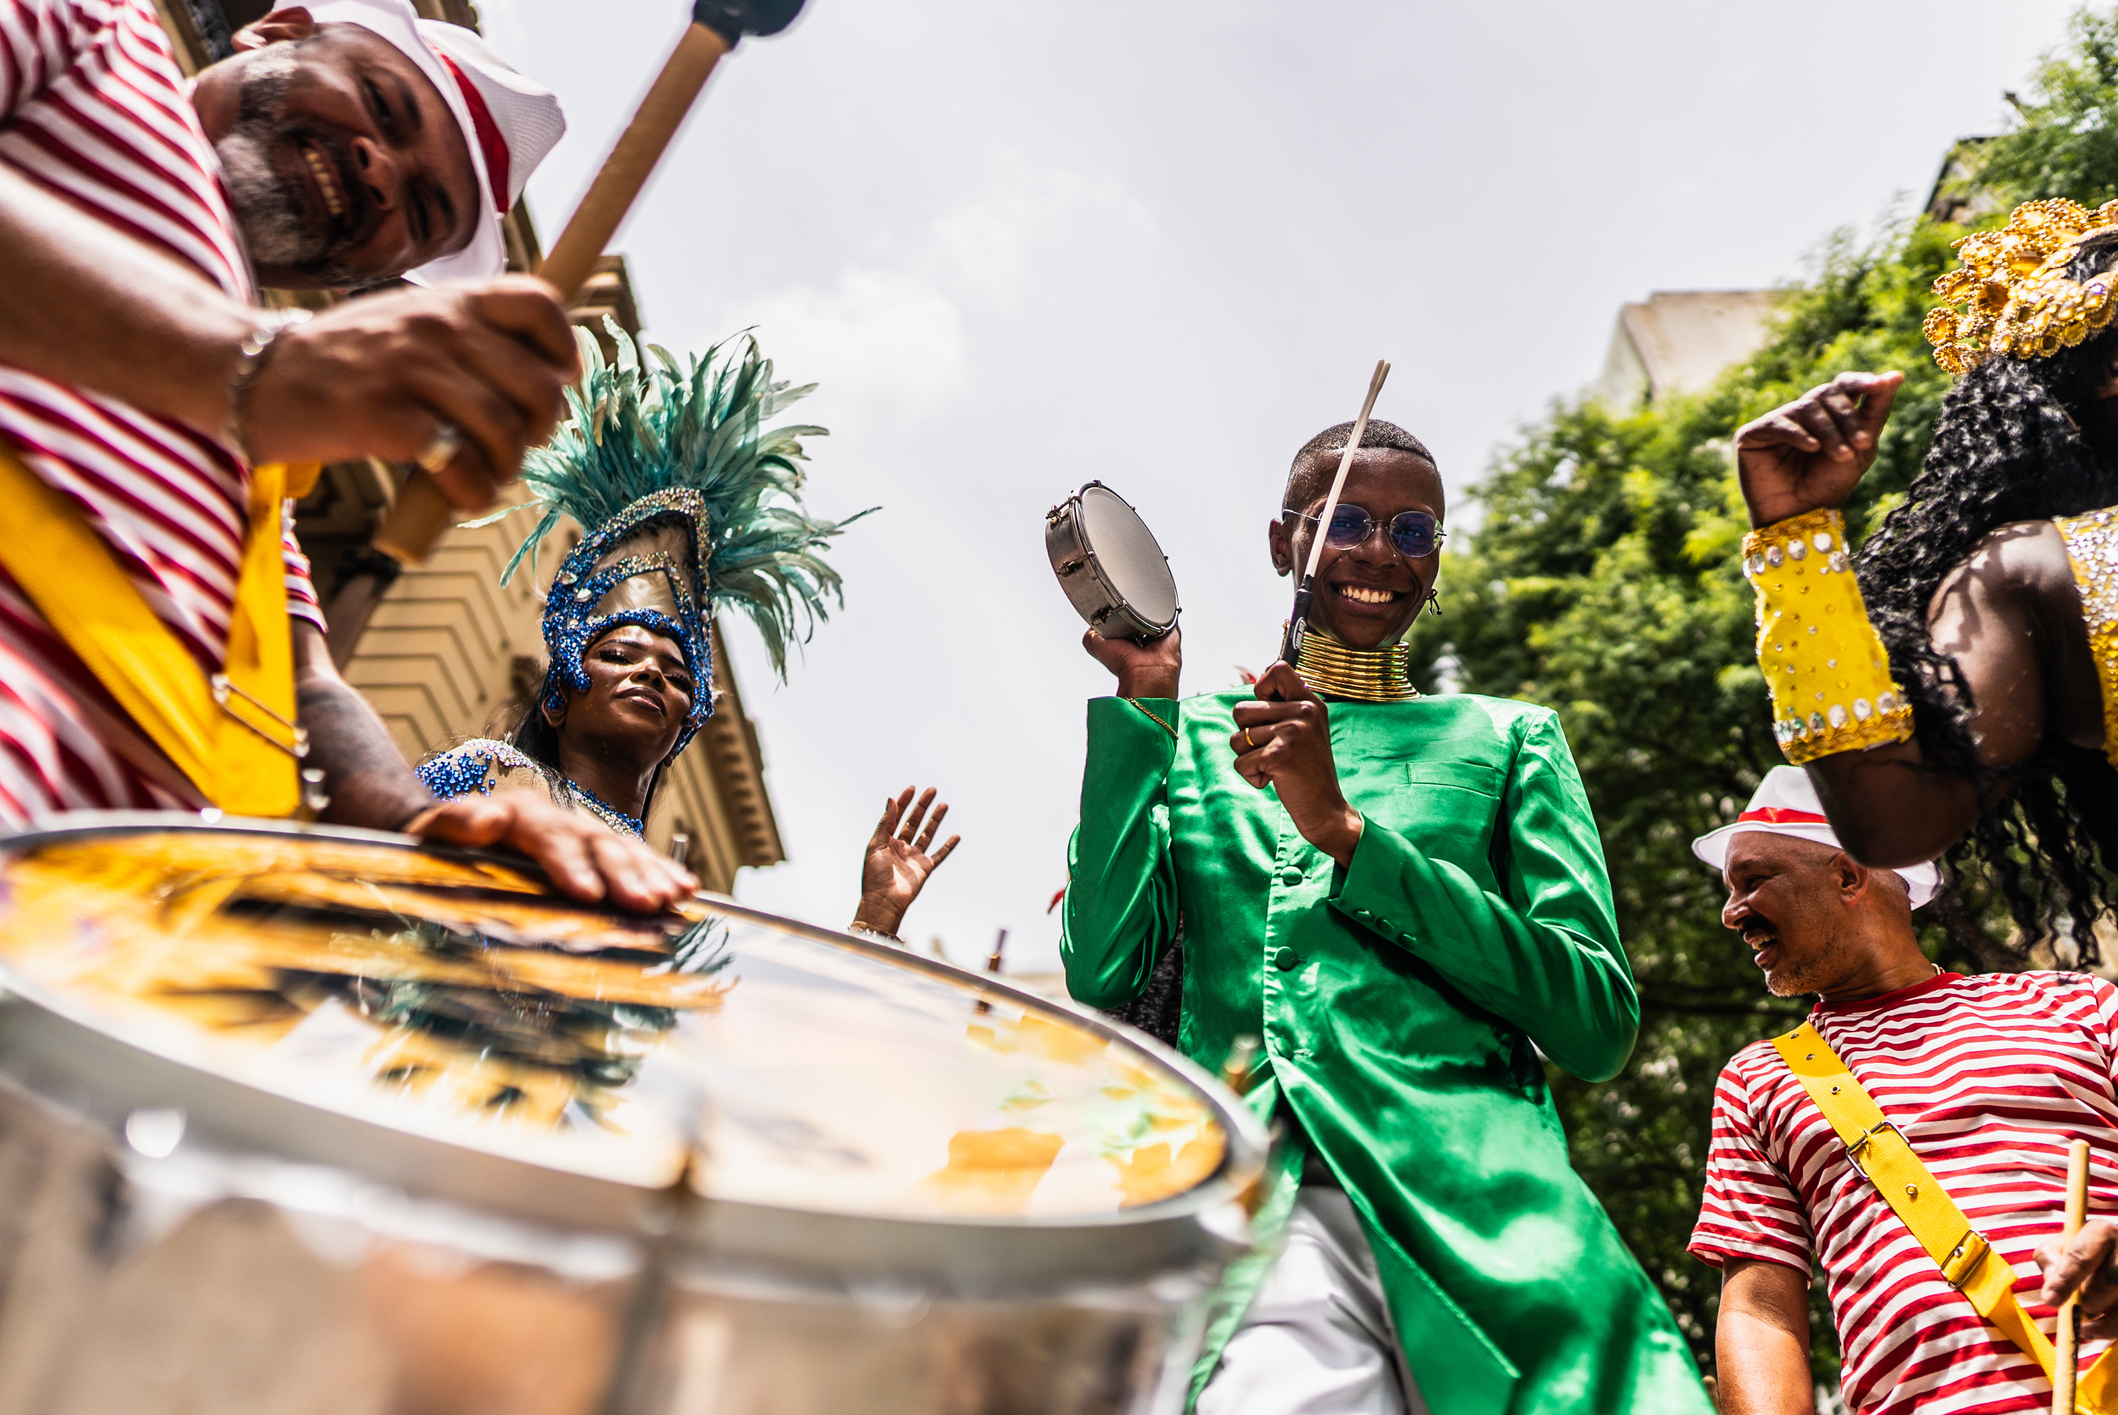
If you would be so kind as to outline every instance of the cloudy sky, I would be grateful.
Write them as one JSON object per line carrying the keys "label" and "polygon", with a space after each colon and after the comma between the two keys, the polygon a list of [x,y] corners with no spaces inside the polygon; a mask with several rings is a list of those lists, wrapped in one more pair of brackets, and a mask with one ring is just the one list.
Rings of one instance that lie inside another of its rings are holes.
{"label": "cloudy sky", "polygon": [[[2072,5],[2058,0],[1819,0],[1719,7],[1651,0],[1495,5],[1180,0],[812,2],[788,35],[744,44],[722,69],[616,246],[630,257],[650,338],[685,352],[753,323],[786,377],[823,383],[808,417],[833,429],[813,446],[812,508],[827,515],[881,505],[837,550],[849,601],[776,687],[753,632],[730,630],[790,861],[738,882],[747,901],[825,923],[851,916],[861,848],[886,793],[911,782],[940,786],[966,839],[907,921],[907,936],[971,960],[1005,927],[1015,967],[1055,968],[1057,920],[1046,916],[1077,810],[1084,699],[1108,689],[1041,554],[1042,513],[1085,480],[1102,479],[1140,506],[1168,552],[1185,604],[1186,689],[1218,690],[1270,658],[1290,595],[1265,562],[1264,531],[1292,450],[1321,427],[1353,417],[1377,357],[1395,365],[1376,412],[1426,438],[1458,494],[1523,423],[1597,374],[1619,305],[1657,290],[1764,287],[1797,275],[1821,238],[1923,198],[1950,141],[2001,126],[2003,96],[2060,37]],[[689,13],[673,0],[481,0],[489,37],[563,97],[573,128],[528,189],[544,237],[555,235]]]}

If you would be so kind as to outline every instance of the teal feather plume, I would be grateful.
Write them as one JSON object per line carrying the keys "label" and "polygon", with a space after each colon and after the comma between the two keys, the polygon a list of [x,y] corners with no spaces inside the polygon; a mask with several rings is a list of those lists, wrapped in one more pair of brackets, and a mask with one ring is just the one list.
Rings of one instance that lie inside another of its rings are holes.
{"label": "teal feather plume", "polygon": [[720,342],[701,356],[681,361],[661,347],[636,342],[606,315],[617,358],[608,362],[590,333],[576,330],[585,373],[566,393],[571,417],[526,459],[521,479],[535,498],[486,520],[533,508],[542,514],[501,574],[506,584],[526,557],[535,571],[538,547],[566,516],[588,529],[608,521],[643,496],[671,487],[690,488],[707,503],[707,563],[712,604],[740,609],[757,625],[775,670],[784,681],[787,645],[807,642],[816,623],[827,619],[826,598],[843,607],[843,579],[818,553],[846,527],[877,507],[836,522],[811,518],[802,506],[804,438],[828,435],[823,426],[770,423],[815,387],[773,381],[774,368],[748,330]]}

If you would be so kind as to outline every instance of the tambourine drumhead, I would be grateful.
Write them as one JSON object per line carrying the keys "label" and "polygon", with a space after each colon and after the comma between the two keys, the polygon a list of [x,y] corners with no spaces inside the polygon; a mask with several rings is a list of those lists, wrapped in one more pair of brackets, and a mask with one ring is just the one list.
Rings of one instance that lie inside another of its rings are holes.
{"label": "tambourine drumhead", "polygon": [[1046,549],[1063,591],[1080,615],[1099,634],[1109,637],[1151,638],[1167,633],[1176,621],[1179,608],[1176,585],[1158,543],[1136,511],[1117,494],[1093,481],[1046,516]]}
{"label": "tambourine drumhead", "polygon": [[195,827],[57,831],[19,841],[0,858],[0,988],[135,1049],[347,1117],[560,1171],[656,1190],[684,1181],[710,1198],[826,1213],[918,1218],[1087,1218],[1176,1198],[1224,1172],[1232,1113],[1177,1066],[1118,1034],[933,964],[728,905],[686,905],[686,918],[640,919],[557,901],[508,866],[340,833]]}
{"label": "tambourine drumhead", "polygon": [[1134,509],[1106,487],[1092,484],[1080,491],[1079,502],[1082,527],[1092,553],[1109,584],[1138,616],[1151,624],[1167,623],[1175,618],[1178,606],[1176,587],[1165,558],[1152,532]]}

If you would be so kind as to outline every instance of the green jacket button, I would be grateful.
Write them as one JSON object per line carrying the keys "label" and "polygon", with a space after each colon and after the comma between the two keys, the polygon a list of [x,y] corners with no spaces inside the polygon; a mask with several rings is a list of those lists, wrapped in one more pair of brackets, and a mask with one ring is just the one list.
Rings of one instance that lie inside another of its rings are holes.
{"label": "green jacket button", "polygon": [[1297,967],[1300,961],[1295,952],[1290,948],[1280,948],[1273,956],[1272,961],[1274,966],[1281,971],[1288,971]]}
{"label": "green jacket button", "polygon": [[1280,879],[1282,884],[1290,887],[1302,883],[1305,878],[1305,872],[1298,866],[1288,866],[1281,872]]}

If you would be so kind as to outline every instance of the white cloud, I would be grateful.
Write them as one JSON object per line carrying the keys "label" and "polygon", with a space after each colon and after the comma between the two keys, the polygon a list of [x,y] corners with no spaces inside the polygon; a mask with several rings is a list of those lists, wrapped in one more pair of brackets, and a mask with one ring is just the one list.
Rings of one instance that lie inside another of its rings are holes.
{"label": "white cloud", "polygon": [[744,307],[739,324],[759,326],[761,338],[781,371],[829,386],[836,402],[884,412],[900,427],[920,421],[947,405],[969,381],[964,314],[955,299],[925,279],[901,270],[847,267],[828,290],[801,285],[762,294]]}
{"label": "white cloud", "polygon": [[738,323],[755,326],[780,366],[827,385],[837,405],[881,416],[901,428],[921,423],[948,408],[969,386],[978,324],[983,317],[1014,317],[1034,287],[1063,276],[1100,234],[1139,234],[1151,230],[1149,216],[1120,186],[1010,156],[1002,159],[995,177],[967,199],[949,207],[906,239],[885,234],[874,244],[887,256],[848,262],[828,286],[801,284],[761,292],[741,304]]}
{"label": "white cloud", "polygon": [[931,225],[931,255],[936,268],[957,289],[1006,313],[1014,313],[1040,269],[1075,254],[1080,244],[1102,233],[1150,232],[1153,224],[1145,208],[1116,184],[1057,169],[1039,169],[1013,155],[1003,161],[1000,175],[977,195],[942,214]]}

